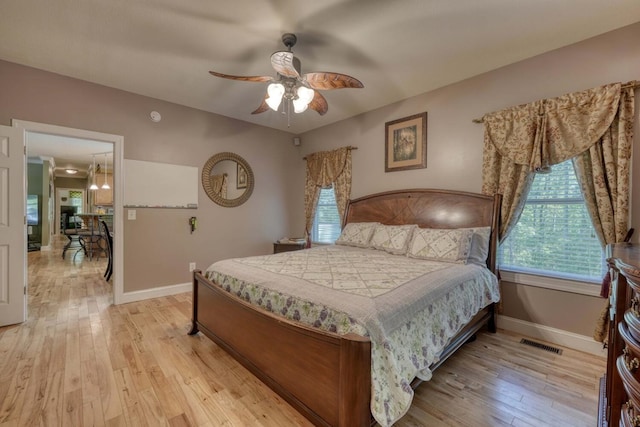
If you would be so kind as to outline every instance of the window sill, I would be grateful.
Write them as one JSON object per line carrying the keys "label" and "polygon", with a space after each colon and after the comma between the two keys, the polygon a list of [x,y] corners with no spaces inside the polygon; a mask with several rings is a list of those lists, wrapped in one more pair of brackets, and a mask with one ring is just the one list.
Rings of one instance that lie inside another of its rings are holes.
{"label": "window sill", "polygon": [[589,282],[537,275],[516,271],[500,270],[500,276],[502,280],[519,284],[544,288],[554,290],[573,293],[590,296],[600,297],[600,284]]}

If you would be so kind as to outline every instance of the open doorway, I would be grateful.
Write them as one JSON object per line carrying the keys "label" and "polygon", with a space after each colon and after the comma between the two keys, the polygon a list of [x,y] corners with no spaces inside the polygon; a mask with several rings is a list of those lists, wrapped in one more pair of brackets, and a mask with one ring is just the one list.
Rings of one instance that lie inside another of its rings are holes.
{"label": "open doorway", "polygon": [[[123,146],[123,136],[32,122],[13,120],[12,125],[23,129],[26,148],[29,157],[36,156],[50,163],[50,181],[48,202],[41,205],[48,205],[43,210],[43,222],[48,224],[48,235],[44,234],[42,239],[44,244],[47,237],[59,239],[62,228],[63,209],[76,209],[84,214],[98,213],[111,216],[110,226],[112,234],[121,236],[113,240],[113,263],[112,274],[113,302],[117,304],[122,296],[122,224],[122,174],[121,170]],[[86,175],[85,180],[70,184],[71,180],[52,176],[68,168],[74,174]],[[97,184],[102,185],[109,181],[109,192],[111,199],[105,198],[105,187],[100,187],[101,195],[89,189],[90,184]],[[90,158],[80,159],[79,153],[89,154]],[[47,251],[52,246],[43,244],[42,248]],[[44,188],[48,177],[43,176]],[[82,162],[87,163],[83,169]]]}

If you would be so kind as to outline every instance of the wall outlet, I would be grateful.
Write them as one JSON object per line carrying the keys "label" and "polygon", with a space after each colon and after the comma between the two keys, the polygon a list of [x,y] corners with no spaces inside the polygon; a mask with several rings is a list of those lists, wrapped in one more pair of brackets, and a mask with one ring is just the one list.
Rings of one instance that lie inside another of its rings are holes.
{"label": "wall outlet", "polygon": [[196,268],[196,263],[194,262],[190,262],[189,265],[189,272],[193,272]]}

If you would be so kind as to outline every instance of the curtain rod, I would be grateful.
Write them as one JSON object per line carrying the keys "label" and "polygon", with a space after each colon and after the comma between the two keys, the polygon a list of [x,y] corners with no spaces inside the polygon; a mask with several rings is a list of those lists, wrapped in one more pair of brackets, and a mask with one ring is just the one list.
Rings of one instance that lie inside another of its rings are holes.
{"label": "curtain rod", "polygon": [[[623,89],[630,88],[636,89],[640,88],[640,80],[633,80],[628,82],[621,85],[622,90]],[[483,118],[477,118],[472,120],[473,123],[483,123]]]}
{"label": "curtain rod", "polygon": [[[346,148],[349,150],[356,150],[359,148],[355,146],[347,146]],[[304,158],[303,156],[303,160],[307,160],[307,159],[306,155]]]}

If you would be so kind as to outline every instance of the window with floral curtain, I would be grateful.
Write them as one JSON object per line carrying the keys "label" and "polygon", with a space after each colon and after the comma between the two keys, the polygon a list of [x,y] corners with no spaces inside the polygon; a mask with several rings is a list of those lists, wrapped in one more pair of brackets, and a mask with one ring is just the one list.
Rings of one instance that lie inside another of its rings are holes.
{"label": "window with floral curtain", "polygon": [[[572,93],[551,99],[544,99],[485,115],[482,120],[485,125],[482,192],[486,194],[503,194],[501,217],[500,240],[504,240],[517,223],[523,210],[535,173],[545,171],[551,166],[572,159],[583,197],[597,236],[602,246],[623,241],[628,229],[628,220],[630,177],[630,161],[634,120],[634,89],[639,86],[638,82],[630,82],[626,84],[614,83],[579,92]],[[605,314],[599,321],[593,338],[600,341],[604,339],[602,331]]]}
{"label": "window with floral curtain", "polygon": [[346,206],[350,196],[351,190],[351,179],[352,175],[351,164],[351,151],[352,147],[343,147],[335,150],[312,153],[306,156],[307,165],[306,172],[305,195],[305,236],[310,246],[310,235],[317,207],[320,191],[323,188],[333,188],[335,195],[336,204],[340,218],[344,217]]}

